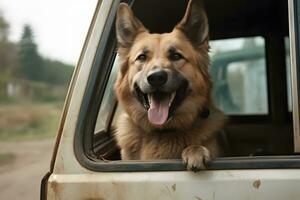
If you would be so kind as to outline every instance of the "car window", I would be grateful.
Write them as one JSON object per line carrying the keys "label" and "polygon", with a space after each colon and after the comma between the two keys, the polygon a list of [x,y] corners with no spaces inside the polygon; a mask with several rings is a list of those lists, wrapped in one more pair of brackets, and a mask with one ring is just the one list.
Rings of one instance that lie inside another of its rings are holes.
{"label": "car window", "polygon": [[117,77],[118,68],[119,58],[120,57],[116,56],[112,69],[104,94],[103,99],[101,103],[96,122],[95,129],[94,133],[97,133],[106,129],[106,127],[110,119],[109,119],[114,107],[116,102],[116,98],[114,92],[113,87]]}
{"label": "car window", "polygon": [[210,41],[212,64],[210,70],[214,85],[213,92],[214,101],[219,108],[227,114],[240,115],[255,115],[268,114],[267,76],[266,69],[265,46],[265,42],[263,37],[253,37],[249,38],[239,38]]}
{"label": "car window", "polygon": [[[211,58],[210,73],[214,85],[212,93],[215,104],[228,115],[240,115],[234,116],[224,131],[225,139],[229,139],[230,156],[267,155],[274,154],[289,155],[291,149],[290,124],[277,123],[277,113],[273,112],[275,106],[270,107],[271,97],[276,99],[276,87],[267,88],[278,79],[273,79],[273,74],[279,71],[276,67],[272,68],[267,65],[283,60],[277,57],[283,50],[281,44],[283,31],[289,31],[283,22],[285,15],[276,15],[284,12],[275,12],[277,4],[272,4],[266,11],[264,6],[260,9],[280,20],[275,25],[271,19],[258,20],[247,12],[232,12],[228,10],[227,19],[222,15],[226,13],[212,12],[215,5],[208,5],[212,27],[211,38],[221,38],[233,36],[237,33],[241,35],[258,34],[265,35],[268,40],[263,37],[251,37],[211,40]],[[103,171],[126,171],[181,170],[185,169],[180,161],[163,161],[147,162],[125,161],[120,162],[120,150],[117,146],[113,136],[114,132],[113,120],[117,119],[120,108],[116,103],[113,87],[118,69],[118,58],[115,58],[116,47],[115,42],[115,15],[119,4],[118,0],[112,6],[103,31],[100,38],[91,73],[87,85],[82,107],[79,114],[79,119],[83,119],[77,125],[74,145],[77,158],[81,165],[86,167],[90,170]],[[168,32],[178,20],[178,17],[182,15],[181,9],[184,9],[183,1],[174,2],[168,1],[129,1],[134,12],[151,32]],[[274,50],[265,53],[265,46],[272,47],[271,43],[273,39],[277,42]],[[171,16],[166,18],[165,10],[171,6]],[[234,18],[238,13],[240,17],[241,22],[229,20]],[[98,134],[91,136],[94,131],[90,129],[96,129],[95,133],[104,132],[109,134]],[[221,161],[220,165],[222,169],[226,168],[226,164]],[[251,14],[257,17],[257,9],[254,9]],[[243,23],[247,19],[251,19],[251,23]],[[157,19],[166,19],[158,24]],[[270,63],[267,63],[266,55],[267,53]],[[92,127],[97,116],[96,126]],[[157,15],[148,15],[154,11]],[[83,154],[88,158],[81,159]],[[224,26],[224,22],[228,22],[228,26]],[[234,10],[240,10],[238,5]],[[254,8],[259,4],[253,3]],[[271,137],[277,135],[281,137]],[[267,97],[270,92],[271,96]]]}

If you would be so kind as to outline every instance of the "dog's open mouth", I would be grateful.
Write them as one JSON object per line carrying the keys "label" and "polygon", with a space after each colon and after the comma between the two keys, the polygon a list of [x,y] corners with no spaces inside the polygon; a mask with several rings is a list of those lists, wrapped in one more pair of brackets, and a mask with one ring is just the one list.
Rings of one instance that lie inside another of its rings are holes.
{"label": "dog's open mouth", "polygon": [[136,85],[135,84],[135,89],[137,96],[138,99],[142,104],[147,111],[148,113],[148,118],[151,123],[155,125],[162,125],[166,123],[173,115],[175,109],[177,108],[187,95],[188,84],[187,81],[184,81],[179,88],[175,91],[169,93],[160,91],[156,91],[148,94],[142,92],[140,88]]}

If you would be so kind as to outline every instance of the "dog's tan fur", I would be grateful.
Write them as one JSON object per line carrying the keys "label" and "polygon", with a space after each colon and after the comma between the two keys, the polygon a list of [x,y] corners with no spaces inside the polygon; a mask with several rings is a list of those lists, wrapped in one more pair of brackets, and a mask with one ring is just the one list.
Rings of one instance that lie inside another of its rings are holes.
{"label": "dog's tan fur", "polygon": [[[187,164],[188,169],[200,169],[205,167],[204,163],[212,157],[219,156],[221,151],[216,139],[216,134],[224,125],[224,116],[213,104],[211,97],[211,90],[212,86],[208,71],[209,62],[208,25],[206,15],[202,7],[197,0],[191,0],[189,4],[185,15],[179,24],[175,27],[171,33],[157,34],[151,34],[134,15],[126,4],[121,4],[118,11],[116,27],[119,46],[118,51],[121,60],[120,67],[120,71],[115,86],[115,90],[119,103],[125,111],[120,117],[117,124],[116,136],[117,142],[121,150],[121,155],[123,160],[132,160],[169,159],[182,158],[183,162]],[[188,95],[175,111],[173,118],[161,126],[156,126],[150,123],[147,117],[147,112],[145,109],[133,94],[133,83],[137,75],[154,68],[160,66],[169,70],[177,70],[189,81],[190,92]],[[177,61],[170,61],[166,53],[170,47],[174,48],[185,57]],[[145,63],[136,62],[136,58],[141,51],[146,48],[149,52],[149,57]],[[204,109],[209,109],[210,113],[207,118],[202,118],[198,116]]]}

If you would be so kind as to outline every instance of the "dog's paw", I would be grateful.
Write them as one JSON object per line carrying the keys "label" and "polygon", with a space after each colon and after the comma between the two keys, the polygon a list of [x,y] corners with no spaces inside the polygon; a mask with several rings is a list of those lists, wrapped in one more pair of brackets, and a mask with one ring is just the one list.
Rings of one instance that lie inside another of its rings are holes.
{"label": "dog's paw", "polygon": [[194,146],[189,146],[183,150],[182,155],[183,162],[187,165],[187,169],[192,171],[196,172],[202,169],[204,169],[206,168],[205,164],[209,161],[210,161],[210,153],[208,149],[203,146],[192,145]]}

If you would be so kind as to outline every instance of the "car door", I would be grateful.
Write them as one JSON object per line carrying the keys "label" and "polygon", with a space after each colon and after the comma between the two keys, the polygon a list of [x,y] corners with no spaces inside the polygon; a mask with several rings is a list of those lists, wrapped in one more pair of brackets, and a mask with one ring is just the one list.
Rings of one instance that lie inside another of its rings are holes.
{"label": "car door", "polygon": [[[219,56],[220,65],[214,64],[213,77],[216,82],[221,80],[228,86],[224,93],[224,85],[218,86],[222,98],[233,98],[229,102],[239,104],[238,97],[241,93],[234,94],[232,81],[229,77],[243,77],[252,72],[244,70],[241,75],[229,74],[231,70],[240,66],[245,69],[255,59],[265,58],[265,64],[259,64],[264,67],[262,82],[266,82],[265,86],[259,86],[266,88],[266,97],[261,97],[258,103],[263,101],[266,105],[264,112],[259,113],[241,109],[237,111],[236,107],[231,105],[225,108],[236,113],[226,113],[231,117],[234,124],[224,131],[231,133],[229,139],[236,142],[232,143],[232,149],[233,153],[231,157],[218,158],[209,163],[206,170],[194,173],[187,170],[180,160],[126,161],[121,161],[119,151],[115,144],[113,136],[113,127],[116,116],[121,112],[113,93],[113,85],[118,68],[118,56],[116,52],[116,42],[114,28],[115,16],[120,0],[105,0],[98,3],[78,65],[75,70],[66,100],[49,173],[42,179],[41,192],[41,199],[151,199],[275,199],[300,199],[300,157],[293,152],[299,152],[299,111],[298,102],[299,75],[298,54],[299,38],[297,26],[300,0],[289,0],[289,13],[292,79],[293,117],[293,124],[287,112],[287,102],[283,104],[285,97],[276,97],[277,92],[286,92],[286,87],[274,87],[278,80],[276,70],[284,70],[279,67],[270,68],[270,63],[275,66],[277,61],[284,62],[285,56],[281,39],[285,34],[274,35],[271,29],[263,29],[264,24],[258,27],[262,34],[251,27],[244,32],[239,32],[238,28],[245,28],[243,23],[237,20],[240,26],[230,25],[230,18],[226,21],[234,32],[227,31],[216,22],[223,17],[215,18],[211,15],[216,24],[212,23],[212,40],[219,41],[223,39],[242,38],[250,39],[259,37],[264,43],[264,54],[251,53],[245,57],[234,55],[229,62]],[[155,15],[160,17],[165,16],[160,22],[167,27],[155,26],[157,32],[170,29],[182,15],[186,5],[186,1],[137,0],[128,2],[139,16],[144,17],[144,22],[150,26],[158,24]],[[260,4],[258,1],[249,5],[259,4],[262,13],[271,11],[274,7],[271,1],[263,1],[267,4]],[[209,10],[218,4],[221,9],[223,4],[217,1],[206,1]],[[246,0],[242,6],[236,1],[231,1],[233,8],[242,8],[247,5]],[[269,140],[273,133],[278,134],[279,139]],[[293,139],[285,134],[280,136],[281,132],[294,134]],[[256,101],[242,104],[255,105]],[[228,9],[231,12],[238,13],[241,11]],[[274,155],[265,152],[270,149]],[[272,50],[275,45],[278,40],[278,46]],[[223,72],[229,76],[220,76]],[[225,66],[220,71],[218,66]],[[245,13],[241,17],[248,17]],[[262,152],[255,151],[262,148]],[[260,142],[268,140],[265,144]],[[228,43],[233,44],[232,40]]]}

